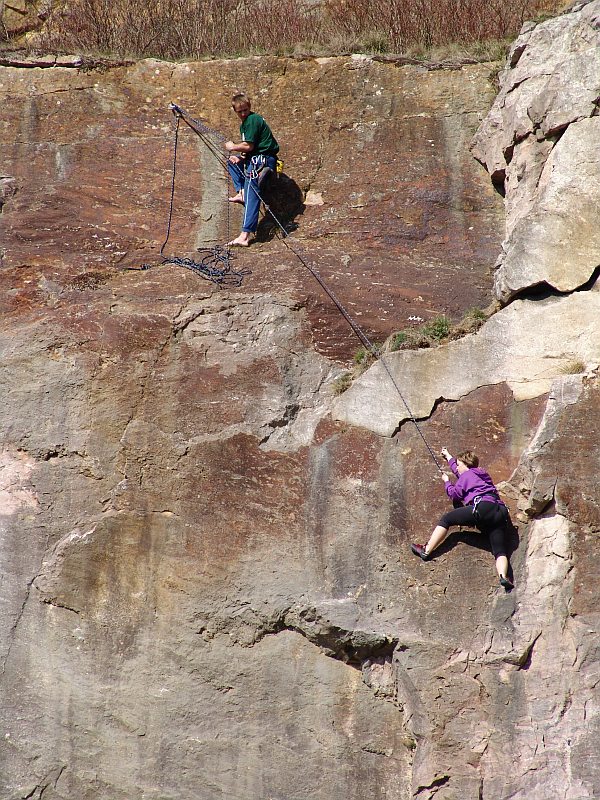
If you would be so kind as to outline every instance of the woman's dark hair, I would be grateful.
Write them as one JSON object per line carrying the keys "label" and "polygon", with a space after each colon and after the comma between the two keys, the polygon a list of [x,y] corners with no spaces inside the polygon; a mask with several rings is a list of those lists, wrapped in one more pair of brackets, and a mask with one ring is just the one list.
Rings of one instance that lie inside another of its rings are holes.
{"label": "woman's dark hair", "polygon": [[459,460],[463,463],[469,468],[478,467],[479,463],[479,457],[470,450],[465,450],[456,456],[456,460]]}

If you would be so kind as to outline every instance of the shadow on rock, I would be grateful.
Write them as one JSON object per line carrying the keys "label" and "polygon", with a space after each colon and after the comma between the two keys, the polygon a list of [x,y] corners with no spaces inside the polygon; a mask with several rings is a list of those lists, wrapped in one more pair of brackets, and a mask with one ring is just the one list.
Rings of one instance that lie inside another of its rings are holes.
{"label": "shadow on rock", "polygon": [[[451,533],[449,537],[437,548],[432,556],[432,560],[450,551],[459,543],[463,543],[491,554],[491,547],[489,537],[475,528],[460,528]],[[518,529],[514,524],[508,529],[507,536],[507,554],[510,562],[512,555],[518,548],[520,541]]]}
{"label": "shadow on rock", "polygon": [[[261,188],[261,193],[265,203],[270,209],[286,232],[290,233],[297,228],[296,218],[304,212],[305,208],[302,191],[297,183],[284,172],[277,176],[271,175]],[[267,209],[257,229],[257,240],[262,241],[267,241],[271,239],[278,233],[283,233]]]}

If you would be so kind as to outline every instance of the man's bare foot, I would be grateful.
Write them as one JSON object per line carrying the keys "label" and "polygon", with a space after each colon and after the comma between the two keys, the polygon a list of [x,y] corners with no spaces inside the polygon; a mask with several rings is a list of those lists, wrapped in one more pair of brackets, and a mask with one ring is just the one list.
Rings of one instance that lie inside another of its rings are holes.
{"label": "man's bare foot", "polygon": [[243,233],[232,241],[228,242],[228,246],[239,246],[248,247],[250,243],[250,237]]}
{"label": "man's bare foot", "polygon": [[243,194],[242,192],[238,192],[235,196],[231,197],[228,198],[229,202],[243,204],[244,202]]}

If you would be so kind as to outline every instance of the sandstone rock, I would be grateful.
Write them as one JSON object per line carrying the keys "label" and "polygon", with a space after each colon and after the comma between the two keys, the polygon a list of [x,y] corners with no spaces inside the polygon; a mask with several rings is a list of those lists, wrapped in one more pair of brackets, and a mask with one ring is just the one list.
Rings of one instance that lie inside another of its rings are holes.
{"label": "sandstone rock", "polygon": [[35,0],[0,0],[0,24],[3,34],[3,43],[26,36],[33,31],[39,30],[42,17],[44,12],[41,4]]}
{"label": "sandstone rock", "polygon": [[509,481],[517,490],[520,510],[529,516],[536,516],[542,513],[555,499],[558,470],[551,471],[550,474],[540,468],[540,464],[548,461],[545,457],[548,450],[551,449],[558,435],[558,428],[563,416],[571,412],[571,407],[579,401],[583,388],[583,376],[575,375],[568,378],[562,378],[555,382],[550,393],[546,410],[541,426],[522,455],[519,466]]}
{"label": "sandstone rock", "polygon": [[101,59],[96,60],[91,58],[85,59],[81,56],[57,55],[41,55],[30,53],[25,53],[6,51],[3,50],[0,54],[0,66],[20,68],[40,68],[44,69],[57,67],[78,69],[84,65],[91,66],[95,64],[100,65]]}
{"label": "sandstone rock", "polygon": [[[491,101],[490,65],[436,72],[362,59],[304,61],[243,59],[215,64],[172,64],[150,61],[93,72],[27,66],[3,68],[2,155],[20,190],[5,203],[1,219],[3,248],[2,394],[11,415],[1,423],[4,448],[23,468],[0,532],[3,561],[11,572],[2,582],[2,736],[8,735],[0,795],[69,799],[267,797],[363,797],[366,792],[408,798],[416,742],[399,704],[394,656],[399,630],[412,631],[410,605],[397,603],[405,568],[397,565],[396,500],[402,465],[387,444],[367,432],[345,430],[328,418],[332,381],[341,367],[322,354],[343,358],[357,349],[345,323],[287,249],[266,237],[235,263],[253,271],[237,292],[219,290],[174,266],[122,272],[123,267],[155,262],[165,231],[174,135],[168,102],[177,101],[223,130],[234,131],[226,97],[244,85],[282,139],[289,181],[327,202],[306,208],[292,243],[318,267],[370,335],[383,337],[416,309],[424,315],[482,304],[491,289],[489,270],[499,243],[501,207],[464,147]],[[186,131],[180,141],[173,227],[166,251],[193,255],[197,246],[224,240],[227,230],[226,186],[203,148]],[[466,262],[472,266],[469,291],[456,287]]]}
{"label": "sandstone rock", "polygon": [[15,179],[9,176],[0,176],[0,212],[3,204],[17,192],[17,185]]}
{"label": "sandstone rock", "polygon": [[[600,146],[600,117],[596,117],[571,124],[549,155],[537,180],[536,198],[526,213],[518,220],[504,246],[504,256],[496,280],[496,294],[502,298],[507,298],[526,287],[545,282],[561,291],[568,291],[585,283],[600,264],[600,234],[596,219],[597,210],[600,202]],[[525,169],[531,166],[526,159]]]}
{"label": "sandstone rock", "polygon": [[[1,223],[6,268],[35,267],[49,277],[55,269],[57,242],[61,244],[62,282],[67,285],[85,273],[103,271],[108,275],[125,266],[155,263],[166,232],[174,134],[169,102],[176,102],[230,136],[238,126],[229,109],[229,93],[244,86],[281,139],[286,174],[301,196],[322,197],[326,202],[301,208],[293,245],[319,269],[374,341],[383,339],[403,320],[416,313],[426,318],[443,312],[458,317],[470,306],[487,306],[491,265],[496,260],[503,222],[502,205],[465,147],[493,100],[490,65],[468,65],[458,69],[429,72],[422,67],[348,58],[322,60],[251,59],[173,65],[150,59],[131,66],[102,65],[101,71],[56,67],[52,69],[6,67],[2,72],[2,163],[22,188]],[[240,222],[238,210],[233,209],[229,233],[224,198],[227,190],[214,157],[187,128],[179,138],[174,219],[166,254],[193,255],[195,247],[227,240]],[[269,291],[273,283],[298,291],[306,299],[317,348],[327,356],[346,359],[360,346],[310,275],[285,247],[260,246],[237,256],[238,265],[252,268],[255,289]],[[465,264],[471,265],[471,279],[465,287],[460,277]],[[16,276],[11,273],[10,290],[18,293]],[[19,141],[18,152],[7,144]],[[349,198],[361,192],[364,201]]]}
{"label": "sandstone rock", "polygon": [[570,12],[524,31],[512,48],[507,68],[501,75],[501,90],[489,115],[472,141],[472,152],[486,166],[494,181],[506,195],[507,223],[506,237],[496,276],[496,295],[505,302],[523,289],[544,282],[561,291],[569,291],[586,282],[600,263],[600,245],[596,220],[599,152],[598,145],[597,101],[600,95],[600,30],[597,22],[600,6],[597,0],[575,8]]}
{"label": "sandstone rock", "polygon": [[[428,441],[454,449],[468,437],[497,481],[517,473],[522,496],[545,513],[512,534],[511,554],[517,590],[498,589],[487,542],[473,533],[456,534],[428,564],[413,557],[408,544],[424,537],[446,505],[439,478],[415,426],[405,425],[390,439],[403,412],[377,364],[339,402],[356,424],[332,420],[330,383],[357,346],[337,312],[281,243],[266,236],[234,262],[253,271],[238,290],[219,289],[178,267],[156,264],[166,218],[174,141],[168,101],[198,110],[217,129],[235,130],[227,108],[230,91],[245,86],[286,144],[286,169],[300,191],[321,194],[327,202],[304,209],[290,243],[311,259],[372,339],[386,337],[406,317],[461,312],[490,300],[490,265],[499,251],[501,208],[486,178],[466,157],[466,144],[491,101],[491,64],[442,71],[364,59],[257,59],[172,65],[155,61],[78,73],[69,68],[3,68],[0,119],[3,166],[20,187],[0,215],[4,255],[0,331],[1,442],[0,597],[0,730],[4,743],[0,795],[11,800],[228,800],[232,798],[451,800],[599,796],[596,764],[598,668],[597,509],[597,290],[511,303],[474,335],[432,351],[389,356],[399,383],[418,412]],[[222,241],[227,230],[226,188],[195,140],[181,136],[174,225],[167,252],[192,254],[201,242]],[[584,377],[559,376],[579,361],[588,369]],[[435,403],[448,386],[460,402]],[[547,154],[543,147],[534,154],[541,175]],[[124,271],[147,260],[156,263],[147,271]],[[554,504],[541,497],[552,484]]]}
{"label": "sandstone rock", "polygon": [[406,351],[386,354],[362,376],[335,402],[334,415],[341,420],[368,428],[388,437],[413,414],[417,419],[427,417],[440,400],[458,400],[481,386],[506,382],[517,399],[531,398],[548,392],[553,378],[582,362],[585,367],[592,369],[600,364],[600,328],[598,324],[600,294],[597,285],[593,291],[573,294],[567,297],[533,301],[516,301],[495,315],[476,333],[430,350]]}

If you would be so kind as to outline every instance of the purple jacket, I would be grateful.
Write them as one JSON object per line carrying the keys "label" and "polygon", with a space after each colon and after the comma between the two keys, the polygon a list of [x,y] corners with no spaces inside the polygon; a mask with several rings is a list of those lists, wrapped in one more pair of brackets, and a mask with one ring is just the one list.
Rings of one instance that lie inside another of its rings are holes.
{"label": "purple jacket", "polygon": [[452,458],[449,462],[449,466],[458,479],[454,485],[448,481],[445,485],[446,493],[453,500],[457,500],[466,505],[472,504],[476,497],[490,502],[501,503],[497,490],[489,474],[484,470],[478,467],[471,468],[459,475],[458,472],[456,459]]}

